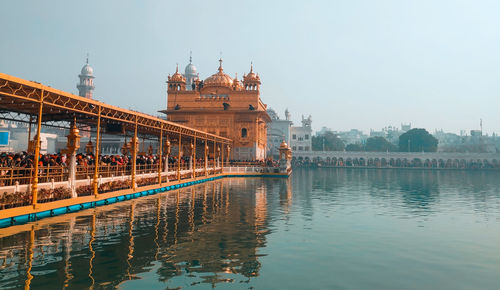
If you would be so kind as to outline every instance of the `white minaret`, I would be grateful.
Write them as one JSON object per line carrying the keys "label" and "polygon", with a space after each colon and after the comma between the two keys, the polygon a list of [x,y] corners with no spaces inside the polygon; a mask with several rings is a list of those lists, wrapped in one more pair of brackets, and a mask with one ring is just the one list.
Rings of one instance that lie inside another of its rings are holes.
{"label": "white minaret", "polygon": [[94,77],[93,75],[93,71],[92,67],[88,64],[88,58],[87,56],[86,63],[83,68],[82,68],[80,76],[79,74],[80,82],[80,83],[76,85],[79,91],[79,96],[80,96],[92,99],[93,97],[93,91],[95,87],[93,81]]}
{"label": "white minaret", "polygon": [[186,65],[184,77],[186,78],[186,89],[188,90],[192,90],[193,84],[199,78],[196,67],[192,63],[192,56],[190,51],[189,65],[188,63],[187,67]]}

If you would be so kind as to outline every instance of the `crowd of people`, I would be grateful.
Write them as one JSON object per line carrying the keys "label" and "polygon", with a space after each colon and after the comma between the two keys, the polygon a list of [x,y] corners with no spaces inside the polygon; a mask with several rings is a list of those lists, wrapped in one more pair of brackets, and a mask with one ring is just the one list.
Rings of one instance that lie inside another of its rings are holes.
{"label": "crowd of people", "polygon": [[[26,152],[22,152],[18,153],[0,153],[0,167],[14,167],[31,168],[34,164],[34,155]],[[41,154],[39,160],[39,166],[68,166],[69,158],[66,154],[62,153],[56,154]],[[99,155],[99,165],[111,165],[113,166],[130,164],[131,156],[129,155]],[[147,155],[138,155],[136,159],[136,165],[154,165],[159,163],[159,156],[154,154],[149,154]],[[91,166],[95,165],[95,155],[80,153],[76,155],[76,162],[77,166]],[[177,164],[177,156],[169,156],[168,161],[170,166],[171,165]],[[181,158],[181,164],[185,164],[189,163],[190,158],[185,156]],[[196,160],[198,164],[203,164],[203,158],[202,158]],[[162,162],[166,162],[166,158],[164,155]]]}
{"label": "crowd of people", "polygon": [[[17,153],[0,153],[0,167],[30,168],[34,166],[34,155],[26,152],[21,152]],[[39,160],[39,166],[47,167],[60,166],[66,167],[69,163],[69,156],[63,153],[56,154],[41,154]],[[130,160],[133,158],[129,155],[99,155],[99,165],[105,165],[118,166],[131,164]],[[278,161],[270,159],[264,160],[230,160],[230,164],[236,165],[241,164],[254,165],[270,167],[275,167],[279,166]],[[95,165],[95,158],[94,154],[86,154],[80,153],[76,155],[76,162],[77,166],[91,166]],[[137,156],[136,163],[138,165],[154,165],[159,163],[159,156],[154,154],[149,154],[147,155],[141,155]],[[169,166],[173,166],[177,164],[177,156],[170,155],[168,159]],[[188,164],[190,159],[191,158],[185,156],[181,158],[181,165]],[[203,157],[196,160],[196,164],[203,164],[204,162]],[[163,163],[167,160],[163,155]],[[210,167],[213,159],[208,162]]]}

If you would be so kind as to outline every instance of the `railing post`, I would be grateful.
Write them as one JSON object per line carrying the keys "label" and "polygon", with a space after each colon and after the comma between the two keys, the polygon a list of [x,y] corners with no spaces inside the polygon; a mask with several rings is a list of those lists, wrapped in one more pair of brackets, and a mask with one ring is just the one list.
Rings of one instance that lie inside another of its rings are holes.
{"label": "railing post", "polygon": [[131,185],[133,190],[136,190],[136,167],[138,143],[137,132],[137,125],[138,127],[137,119],[137,115],[135,118],[135,123],[134,136],[132,140],[132,164],[131,181]]}
{"label": "railing post", "polygon": [[7,184],[12,185],[14,184],[13,177],[14,172],[14,168],[11,164],[10,173],[10,182]]}
{"label": "railing post", "polygon": [[99,164],[99,160],[100,140],[100,131],[101,111],[101,106],[98,106],[98,112],[97,127],[96,140],[96,144],[94,158],[94,169],[93,188],[93,192],[95,197],[97,198],[98,196],[98,184]]}
{"label": "railing post", "polygon": [[162,181],[162,165],[163,149],[162,145],[163,133],[163,127],[161,126],[160,132],[159,143],[159,147],[158,151],[159,155],[158,174],[158,182],[160,185],[161,187]]}
{"label": "railing post", "polygon": [[179,133],[178,148],[178,156],[177,173],[177,178],[179,182],[181,179],[181,172],[180,174],[181,168],[181,149],[182,143],[181,138],[182,140],[182,135],[183,134]]}
{"label": "railing post", "polygon": [[37,207],[38,189],[38,169],[40,150],[40,141],[41,127],[43,107],[44,91],[45,90],[41,90],[40,103],[39,108],[39,112],[37,120],[37,131],[35,147],[34,166],[34,175],[32,185],[32,204],[35,209]]}

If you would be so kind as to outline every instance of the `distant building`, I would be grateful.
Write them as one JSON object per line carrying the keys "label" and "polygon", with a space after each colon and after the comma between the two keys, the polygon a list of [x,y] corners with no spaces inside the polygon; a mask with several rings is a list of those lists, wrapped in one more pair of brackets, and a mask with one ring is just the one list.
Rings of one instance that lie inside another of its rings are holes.
{"label": "distant building", "polygon": [[386,135],[386,132],[382,130],[380,131],[376,131],[372,129],[370,131],[370,137],[384,137],[385,139]]}
{"label": "distant building", "polygon": [[272,156],[274,158],[279,157],[279,149],[280,145],[283,140],[288,144],[290,144],[290,137],[292,122],[287,108],[285,111],[285,119],[280,119],[278,115],[274,110],[270,108],[267,111],[271,119],[271,123],[268,123],[267,134],[267,152],[268,156]]}
{"label": "distant building", "polygon": [[362,130],[354,129],[349,130],[351,131],[334,132],[346,145],[351,144],[365,144],[368,137],[368,136],[361,131]]}
{"label": "distant building", "polygon": [[95,77],[93,75],[93,69],[88,63],[88,59],[87,57],[86,63],[81,70],[81,74],[79,76],[80,81],[78,85],[77,83],[77,88],[79,92],[79,96],[84,97],[91,99],[93,98],[93,92],[95,87],[93,81]]}
{"label": "distant building", "polygon": [[410,130],[411,130],[411,123],[405,124],[402,123],[401,126],[401,131],[406,132]]}
{"label": "distant building", "polygon": [[[8,121],[0,120],[0,131],[5,131],[9,132],[9,144],[5,146],[0,146],[0,152],[20,152],[28,150],[28,139],[29,135],[28,124],[20,122]],[[57,134],[51,133],[46,133],[42,132],[40,135],[41,146],[40,149],[41,154],[52,153],[56,152],[56,146]],[[32,130],[30,138],[33,140],[36,134],[35,127],[32,127]],[[55,131],[60,130],[58,129],[54,129]]]}
{"label": "distant building", "polygon": [[500,148],[500,140],[493,132],[492,136],[483,135],[481,130],[470,130],[470,135],[467,135],[465,130],[460,130],[460,135],[445,132],[442,130],[436,130],[433,135],[438,141],[438,152],[452,152],[475,153],[492,153],[499,152]]}
{"label": "distant building", "polygon": [[291,136],[290,145],[293,151],[312,151],[312,120],[311,116],[305,119],[302,115],[302,126],[298,127],[299,126],[291,126]]}
{"label": "distant building", "polygon": [[471,137],[481,137],[482,135],[482,131],[480,130],[470,130],[470,133]]}

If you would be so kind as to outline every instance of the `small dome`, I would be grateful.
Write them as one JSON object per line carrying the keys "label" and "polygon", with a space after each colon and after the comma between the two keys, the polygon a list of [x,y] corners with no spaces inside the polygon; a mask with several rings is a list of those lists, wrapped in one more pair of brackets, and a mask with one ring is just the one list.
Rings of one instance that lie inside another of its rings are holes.
{"label": "small dome", "polygon": [[251,69],[249,73],[243,77],[244,81],[244,82],[259,83],[260,85],[260,78],[257,73],[256,75],[253,71],[253,64],[251,64]]}
{"label": "small dome", "polygon": [[288,149],[288,146],[286,142],[284,141],[286,140],[282,140],[282,143],[280,145],[280,149]]}
{"label": "small dome", "polygon": [[176,71],[172,76],[168,76],[168,81],[171,82],[186,82],[186,80],[184,76],[178,72],[178,66],[177,64]]}
{"label": "small dome", "polygon": [[217,73],[205,79],[204,83],[204,87],[232,87],[233,83],[233,79],[228,75],[223,72],[222,63],[222,59],[220,59],[220,65]]}
{"label": "small dome", "polygon": [[272,120],[279,120],[279,117],[275,110],[271,108],[267,109],[267,112],[269,116],[270,116]]}
{"label": "small dome", "polygon": [[195,66],[193,65],[195,64],[190,63],[186,66],[185,70],[185,74],[186,76],[191,75],[197,75],[197,70]]}
{"label": "small dome", "polygon": [[233,89],[237,91],[242,90],[243,88],[243,84],[238,80],[237,73],[235,77],[233,80]]}
{"label": "small dome", "polygon": [[88,76],[92,76],[93,74],[93,69],[87,62],[82,69],[81,71],[81,75]]}

